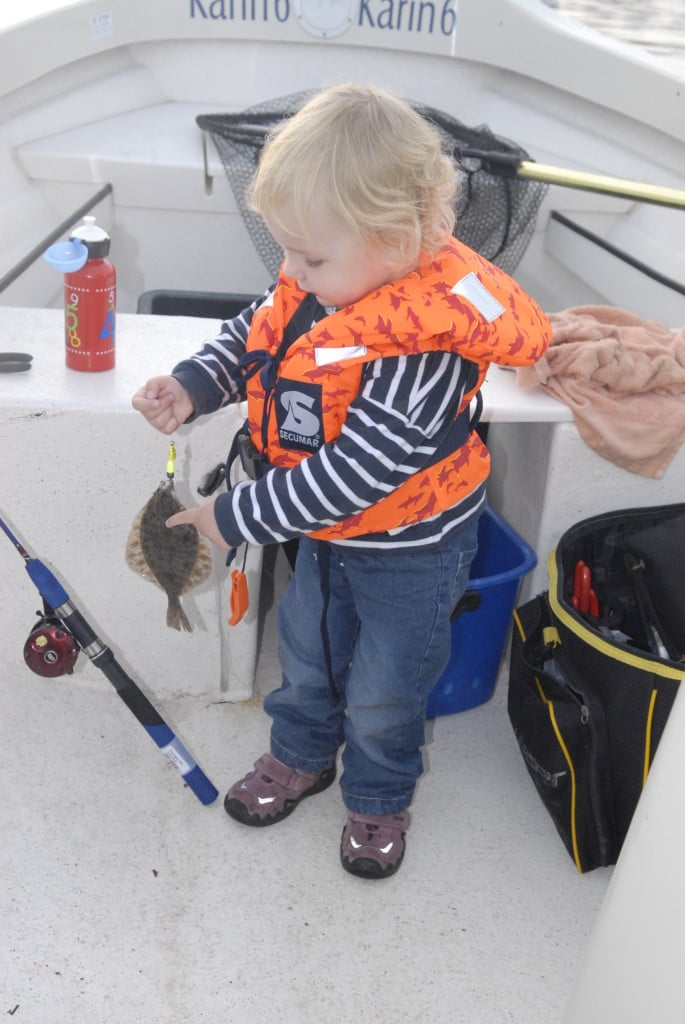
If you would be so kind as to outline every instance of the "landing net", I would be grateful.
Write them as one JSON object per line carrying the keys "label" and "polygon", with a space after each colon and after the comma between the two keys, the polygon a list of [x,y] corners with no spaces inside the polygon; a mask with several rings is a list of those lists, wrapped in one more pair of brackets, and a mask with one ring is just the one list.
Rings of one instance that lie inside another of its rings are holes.
{"label": "landing net", "polygon": [[[518,145],[490,131],[487,126],[467,127],[451,116],[426,105],[411,102],[412,107],[434,125],[442,137],[445,150],[453,156],[458,181],[455,236],[510,274],[514,272],[526,250],[533,233],[539,208],[548,186],[537,181],[516,179],[515,169],[519,162],[529,159],[528,154]],[[250,209],[246,201],[247,190],[257,167],[261,149],[268,133],[299,109],[314,93],[306,91],[267,101],[237,113],[211,114],[197,116],[197,125],[211,136],[220,157],[237,204],[259,256],[272,276],[276,276],[282,261],[282,251],[272,237],[260,216]]]}

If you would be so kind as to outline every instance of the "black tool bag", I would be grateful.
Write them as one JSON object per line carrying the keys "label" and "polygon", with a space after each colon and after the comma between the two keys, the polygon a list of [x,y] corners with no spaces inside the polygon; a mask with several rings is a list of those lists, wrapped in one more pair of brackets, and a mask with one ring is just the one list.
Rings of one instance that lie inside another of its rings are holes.
{"label": "black tool bag", "polygon": [[579,522],[564,534],[548,560],[549,591],[530,600],[514,613],[508,701],[508,712],[528,771],[579,871],[611,864],[617,859],[685,669],[685,504],[616,511]]}

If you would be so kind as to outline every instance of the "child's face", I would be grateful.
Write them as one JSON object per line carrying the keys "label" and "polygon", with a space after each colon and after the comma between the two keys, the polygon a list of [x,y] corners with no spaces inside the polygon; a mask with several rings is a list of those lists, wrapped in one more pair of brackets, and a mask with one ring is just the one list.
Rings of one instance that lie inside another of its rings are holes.
{"label": "child's face", "polygon": [[364,240],[346,223],[330,213],[323,203],[312,217],[312,226],[305,238],[296,218],[288,205],[278,210],[277,217],[267,222],[272,235],[285,252],[285,275],[296,279],[302,289],[315,295],[323,306],[340,308],[355,302],[381,285],[395,278],[398,273],[391,268],[388,252]]}

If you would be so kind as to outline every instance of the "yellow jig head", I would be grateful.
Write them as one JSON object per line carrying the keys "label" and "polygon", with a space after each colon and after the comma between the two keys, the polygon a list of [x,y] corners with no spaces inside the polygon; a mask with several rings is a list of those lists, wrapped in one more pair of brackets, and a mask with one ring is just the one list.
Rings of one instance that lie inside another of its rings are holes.
{"label": "yellow jig head", "polygon": [[176,451],[175,444],[172,440],[169,444],[168,455],[168,459],[166,469],[166,474],[168,479],[173,480],[175,473],[175,469]]}

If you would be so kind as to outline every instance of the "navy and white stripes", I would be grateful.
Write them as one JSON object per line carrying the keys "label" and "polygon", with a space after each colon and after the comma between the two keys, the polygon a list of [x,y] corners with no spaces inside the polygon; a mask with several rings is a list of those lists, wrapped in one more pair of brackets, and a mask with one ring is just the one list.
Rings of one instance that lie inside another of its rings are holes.
{"label": "navy and white stripes", "polygon": [[[272,467],[260,480],[239,482],[231,491],[216,498],[215,513],[220,530],[230,545],[237,546],[244,540],[258,544],[278,542],[325,527],[353,515],[378,502],[429,462],[454,420],[473,367],[454,352],[435,351],[417,355],[386,357],[366,365],[358,397],[351,403],[340,436],[291,469]],[[194,417],[245,397],[232,375],[243,352],[252,315],[262,298],[237,318],[222,325],[220,336],[205,343],[199,354],[179,364],[172,372],[188,391],[195,407]],[[484,499],[482,486],[453,508],[418,524],[394,531],[348,539],[340,543],[365,547],[396,547],[421,546],[434,543],[474,512]]]}

